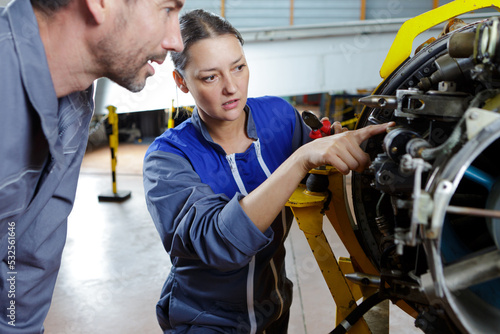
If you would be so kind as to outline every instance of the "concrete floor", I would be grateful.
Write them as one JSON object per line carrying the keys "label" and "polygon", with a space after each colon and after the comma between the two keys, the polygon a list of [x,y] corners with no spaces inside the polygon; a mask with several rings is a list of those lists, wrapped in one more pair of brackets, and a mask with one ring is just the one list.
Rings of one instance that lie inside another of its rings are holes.
{"label": "concrete floor", "polygon": [[[69,218],[67,242],[51,308],[45,323],[46,334],[76,334],[97,333],[104,334],[161,333],[155,314],[155,307],[162,286],[171,265],[146,208],[142,183],[142,161],[147,145],[133,144],[122,144],[118,150],[117,180],[118,190],[131,190],[131,198],[121,203],[98,202],[98,195],[111,190],[110,158],[109,149],[104,148],[86,154],[82,167],[74,209]],[[335,306],[305,238],[295,223],[287,242],[287,268],[289,277],[295,284],[294,297],[289,328],[289,334],[311,334],[331,332],[335,325]],[[391,303],[389,333],[423,333],[414,327],[412,318]],[[328,221],[324,225],[326,234],[336,256],[348,255]]]}

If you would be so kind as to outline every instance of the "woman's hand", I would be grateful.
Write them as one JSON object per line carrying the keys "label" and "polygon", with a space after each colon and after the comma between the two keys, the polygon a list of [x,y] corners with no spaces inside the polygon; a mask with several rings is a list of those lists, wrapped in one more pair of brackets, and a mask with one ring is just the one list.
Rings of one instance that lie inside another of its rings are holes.
{"label": "woman's hand", "polygon": [[[341,123],[339,121],[335,121],[331,126],[331,130],[330,130],[332,135],[337,134],[344,132],[349,131],[349,129],[345,127],[342,127]],[[322,119],[328,119],[326,117]]]}
{"label": "woman's hand", "polygon": [[334,166],[344,175],[348,174],[350,170],[361,172],[370,165],[370,160],[369,155],[360,148],[360,144],[372,136],[385,132],[387,128],[395,124],[392,122],[376,125],[371,125],[357,130],[349,131],[341,126],[340,122],[336,122],[331,125],[333,135],[317,139],[301,147],[297,152],[302,155],[302,159],[306,172],[319,166],[328,164]]}
{"label": "woman's hand", "polygon": [[285,204],[299,183],[310,170],[316,167],[328,164],[334,166],[343,174],[348,174],[351,169],[360,172],[366,168],[370,162],[369,156],[359,146],[362,142],[374,135],[384,132],[390,126],[394,126],[393,122],[384,124],[370,126],[354,131],[348,131],[339,124],[332,124],[332,135],[317,139],[302,146],[298,149],[279,167],[273,173],[267,180],[240,201],[240,205],[259,230],[263,232],[270,226],[276,216]]}

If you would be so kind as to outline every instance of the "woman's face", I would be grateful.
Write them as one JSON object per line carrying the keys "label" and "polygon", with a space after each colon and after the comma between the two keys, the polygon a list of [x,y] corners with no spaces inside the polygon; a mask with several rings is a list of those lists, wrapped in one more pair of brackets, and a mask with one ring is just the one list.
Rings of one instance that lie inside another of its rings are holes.
{"label": "woman's face", "polygon": [[246,105],[249,76],[249,72],[242,47],[238,39],[233,35],[226,34],[212,38],[203,39],[193,44],[189,50],[189,60],[184,71],[184,76],[186,88],[184,91],[190,91],[195,100],[201,118],[208,124],[218,124],[228,121],[233,121],[244,115],[243,109]]}

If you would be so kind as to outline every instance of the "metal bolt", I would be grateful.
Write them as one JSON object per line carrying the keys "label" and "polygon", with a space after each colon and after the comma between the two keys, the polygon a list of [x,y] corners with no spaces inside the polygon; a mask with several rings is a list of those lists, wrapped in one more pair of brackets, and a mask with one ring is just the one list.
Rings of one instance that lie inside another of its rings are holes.
{"label": "metal bolt", "polygon": [[473,111],[471,113],[470,111],[469,118],[469,119],[474,120],[476,120],[479,116],[477,112]]}

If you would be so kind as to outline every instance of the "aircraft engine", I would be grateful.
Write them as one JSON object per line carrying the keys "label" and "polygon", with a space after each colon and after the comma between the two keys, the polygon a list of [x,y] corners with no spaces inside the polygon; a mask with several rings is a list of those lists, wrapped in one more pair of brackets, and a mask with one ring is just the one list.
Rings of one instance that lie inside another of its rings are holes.
{"label": "aircraft engine", "polygon": [[380,273],[382,281],[381,288],[392,297],[402,299],[418,312],[415,324],[426,333],[494,333],[500,328],[500,46],[500,23],[497,17],[477,23],[463,26],[444,35],[422,49],[393,72],[371,95],[360,100],[365,106],[356,128],[395,120],[396,125],[385,134],[374,137],[363,143],[363,149],[371,155],[372,165],[364,173],[352,173],[350,199],[353,216],[352,225],[365,252]]}

